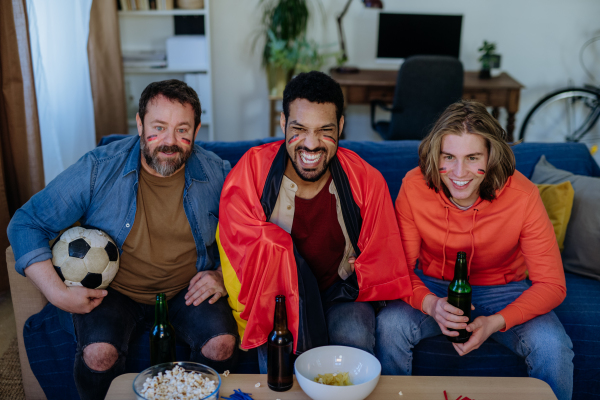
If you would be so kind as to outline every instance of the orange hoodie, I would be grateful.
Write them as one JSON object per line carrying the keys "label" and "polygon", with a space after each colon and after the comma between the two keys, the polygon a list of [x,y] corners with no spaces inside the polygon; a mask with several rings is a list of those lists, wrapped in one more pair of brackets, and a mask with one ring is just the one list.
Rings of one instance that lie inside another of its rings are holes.
{"label": "orange hoodie", "polygon": [[533,285],[518,298],[499,313],[505,318],[506,326],[503,331],[550,311],[559,305],[566,296],[566,286],[560,253],[552,225],[549,219],[536,186],[517,170],[497,194],[497,198],[491,202],[479,198],[471,208],[465,211],[458,209],[441,190],[438,194],[428,187],[418,167],[406,173],[396,203],[396,215],[413,287],[414,296],[402,298],[413,307],[422,310],[422,302],[429,291],[413,270],[418,260],[425,275],[450,281],[453,277],[457,252],[466,251],[471,285],[500,285],[525,279],[527,269]]}

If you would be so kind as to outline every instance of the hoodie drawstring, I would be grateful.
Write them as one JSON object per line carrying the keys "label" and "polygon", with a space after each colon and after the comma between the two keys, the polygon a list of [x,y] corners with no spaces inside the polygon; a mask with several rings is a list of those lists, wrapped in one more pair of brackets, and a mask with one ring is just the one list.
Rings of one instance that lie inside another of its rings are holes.
{"label": "hoodie drawstring", "polygon": [[443,244],[443,253],[442,274],[442,279],[444,282],[444,271],[445,267],[446,259],[445,249],[449,234],[449,207],[447,206],[445,207],[446,211],[445,217],[446,221],[446,232]]}
{"label": "hoodie drawstring", "polygon": [[[470,277],[470,270],[471,264],[474,254],[475,249],[474,244],[474,236],[473,232],[475,225],[478,209],[474,209],[472,224],[470,231],[471,241],[471,252],[468,263],[468,274],[467,281]],[[444,271],[445,267],[446,259],[445,249],[449,234],[449,207],[445,206],[446,212],[445,218],[446,220],[446,232],[443,244],[443,259],[441,275],[444,282]]]}
{"label": "hoodie drawstring", "polygon": [[476,216],[478,209],[474,209],[472,225],[470,232],[471,238],[472,239],[471,254],[469,258],[468,267],[468,272],[467,281],[469,280],[470,276],[470,270],[471,264],[474,254],[474,238],[473,231],[475,226]]}

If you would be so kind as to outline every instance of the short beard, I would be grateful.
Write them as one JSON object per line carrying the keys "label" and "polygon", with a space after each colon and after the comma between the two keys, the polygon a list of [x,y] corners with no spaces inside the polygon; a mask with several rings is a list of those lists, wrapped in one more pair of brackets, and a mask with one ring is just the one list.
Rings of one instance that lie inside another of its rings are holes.
{"label": "short beard", "polygon": [[[172,175],[184,165],[191,155],[192,149],[190,148],[187,152],[183,149],[176,145],[168,146],[159,146],[150,154],[147,144],[144,127],[143,130],[140,143],[141,152],[148,166],[158,173],[160,176],[167,177]],[[158,156],[159,152],[178,153],[174,159],[161,161]]]}
{"label": "short beard", "polygon": [[[299,146],[294,151],[294,158],[290,154],[291,163],[297,174],[303,181],[310,182],[316,182],[324,176],[328,169],[330,161],[327,157],[327,149],[323,147],[315,148],[317,149],[310,150],[303,146]],[[313,175],[309,175],[298,166],[296,161],[300,150],[310,153],[323,153],[322,157],[324,157],[322,169],[318,171]]]}

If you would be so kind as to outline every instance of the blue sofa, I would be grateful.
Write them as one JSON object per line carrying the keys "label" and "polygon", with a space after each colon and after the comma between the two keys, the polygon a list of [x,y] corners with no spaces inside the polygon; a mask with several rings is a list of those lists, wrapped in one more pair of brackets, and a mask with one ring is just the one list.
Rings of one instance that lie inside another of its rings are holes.
{"label": "blue sofa", "polygon": [[[573,341],[575,356],[574,387],[573,400],[600,399],[600,311],[600,281],[568,273],[566,277],[568,294],[565,300],[555,311]],[[24,329],[24,337],[30,364],[35,375],[49,399],[60,399],[77,398],[72,372],[75,350],[75,341],[70,316],[49,304],[41,312],[29,318]],[[425,339],[415,347],[413,369],[414,375],[509,376],[527,376],[526,366],[522,359],[494,341],[488,341],[479,349],[463,357],[459,357],[449,342],[443,337]],[[340,146],[353,150],[382,173],[388,184],[392,198],[396,199],[404,174],[418,164],[418,141],[382,142],[361,142],[341,141]],[[542,144],[524,143],[513,147],[517,162],[517,169],[527,177],[531,177],[535,165],[543,154],[556,167],[581,175],[600,177],[600,169],[583,144]],[[203,147],[214,152],[234,166],[249,148],[275,140],[274,138],[254,141],[198,143]],[[134,340],[130,347],[127,366],[128,372],[138,372],[149,366],[148,332]],[[236,373],[258,373],[255,350],[242,353]],[[186,359],[190,351],[183,345],[178,345],[178,358]],[[113,135],[102,139],[100,146],[125,136]]]}

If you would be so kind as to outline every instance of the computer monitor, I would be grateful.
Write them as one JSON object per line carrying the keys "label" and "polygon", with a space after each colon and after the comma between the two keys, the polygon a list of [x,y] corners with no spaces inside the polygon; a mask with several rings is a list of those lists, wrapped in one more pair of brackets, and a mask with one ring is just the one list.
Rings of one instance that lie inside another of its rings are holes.
{"label": "computer monitor", "polygon": [[401,14],[395,13],[379,13],[379,27],[377,53],[377,62],[400,62],[407,57],[414,55],[446,55],[459,58],[462,21],[462,15]]}

